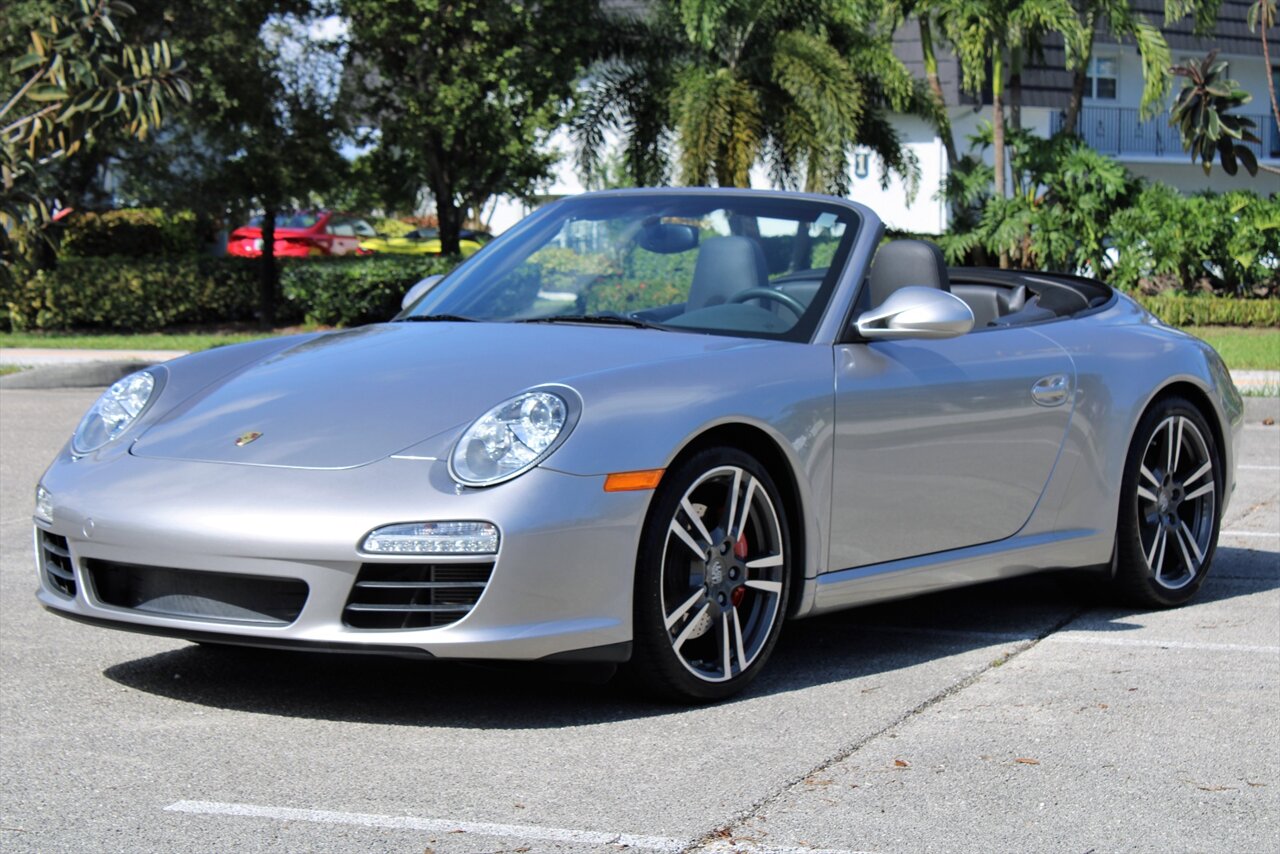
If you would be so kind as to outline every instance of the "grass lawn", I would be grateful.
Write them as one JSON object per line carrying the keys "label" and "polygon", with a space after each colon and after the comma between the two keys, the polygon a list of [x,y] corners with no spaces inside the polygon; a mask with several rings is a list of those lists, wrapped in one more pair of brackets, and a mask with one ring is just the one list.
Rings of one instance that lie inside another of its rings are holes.
{"label": "grass lawn", "polygon": [[1202,339],[1214,347],[1223,358],[1229,368],[1239,370],[1280,370],[1280,329],[1239,328],[1206,326],[1202,327],[1188,327],[1183,330]]}
{"label": "grass lawn", "polygon": [[169,350],[196,351],[302,331],[298,327],[267,332],[213,332],[126,334],[86,334],[43,332],[0,332],[0,347],[28,348],[139,350]]}

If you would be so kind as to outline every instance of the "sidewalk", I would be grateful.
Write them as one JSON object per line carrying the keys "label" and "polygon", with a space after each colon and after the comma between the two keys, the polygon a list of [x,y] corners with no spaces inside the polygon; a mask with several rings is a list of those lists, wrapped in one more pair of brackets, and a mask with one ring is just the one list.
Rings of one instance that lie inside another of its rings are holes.
{"label": "sidewalk", "polygon": [[[31,370],[0,377],[0,386],[19,388],[88,387],[108,384],[134,370],[184,355],[186,351],[164,350],[91,350],[24,348],[0,348],[0,365],[28,366]],[[1280,396],[1280,371],[1231,371],[1232,381],[1243,394],[1257,396]]]}

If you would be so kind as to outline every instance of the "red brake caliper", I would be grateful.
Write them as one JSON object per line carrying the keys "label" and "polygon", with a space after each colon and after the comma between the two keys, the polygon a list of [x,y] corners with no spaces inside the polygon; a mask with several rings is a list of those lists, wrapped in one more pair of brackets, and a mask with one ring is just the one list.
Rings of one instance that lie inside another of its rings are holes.
{"label": "red brake caliper", "polygon": [[[739,538],[735,544],[734,549],[735,556],[741,560],[745,560],[748,553],[748,545],[744,533]],[[741,585],[733,590],[731,594],[731,602],[734,607],[739,606],[745,594],[746,587]]]}

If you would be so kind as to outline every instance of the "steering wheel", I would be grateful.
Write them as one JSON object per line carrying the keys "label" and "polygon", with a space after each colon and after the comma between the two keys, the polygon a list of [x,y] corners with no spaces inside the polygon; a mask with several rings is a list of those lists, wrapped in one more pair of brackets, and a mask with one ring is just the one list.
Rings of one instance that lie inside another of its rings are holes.
{"label": "steering wheel", "polygon": [[802,318],[806,308],[797,300],[787,293],[763,287],[754,287],[734,294],[727,302],[733,304],[742,303],[755,299],[771,300],[780,304],[794,313],[797,319]]}

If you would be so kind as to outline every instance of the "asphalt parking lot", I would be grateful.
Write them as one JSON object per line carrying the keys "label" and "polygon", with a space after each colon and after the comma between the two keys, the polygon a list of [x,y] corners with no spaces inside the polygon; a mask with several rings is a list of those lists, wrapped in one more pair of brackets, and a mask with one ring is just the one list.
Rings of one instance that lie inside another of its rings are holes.
{"label": "asphalt parking lot", "polygon": [[30,514],[35,481],[97,391],[0,391],[0,848],[6,851],[313,851],[480,852],[755,851],[1275,851],[1280,840],[1280,426],[1280,398],[1250,398],[1237,489],[1226,519],[1213,574],[1192,606],[1159,614],[1116,609],[1066,578],[1041,576],[789,624],[766,673],[744,697],[714,707],[689,709],[655,705],[633,695],[619,679],[603,685],[594,673],[531,667],[500,669],[278,652],[230,651],[82,626],[43,612],[35,603]]}

